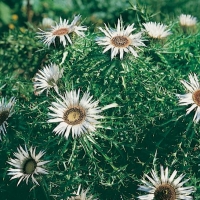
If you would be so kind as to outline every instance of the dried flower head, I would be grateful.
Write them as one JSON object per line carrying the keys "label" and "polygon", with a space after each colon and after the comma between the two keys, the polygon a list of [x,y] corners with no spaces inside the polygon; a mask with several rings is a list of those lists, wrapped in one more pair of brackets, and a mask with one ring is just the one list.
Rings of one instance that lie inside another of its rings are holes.
{"label": "dried flower head", "polygon": [[18,149],[17,147],[18,152],[15,152],[14,155],[17,158],[13,159],[11,157],[10,161],[8,161],[9,164],[15,167],[16,168],[9,168],[8,171],[9,173],[7,174],[12,176],[11,180],[17,178],[19,178],[18,184],[19,186],[20,182],[26,180],[26,184],[28,184],[29,177],[31,180],[32,178],[32,182],[38,185],[40,185],[39,184],[36,179],[35,176],[41,174],[48,174],[48,172],[42,167],[47,163],[51,161],[41,161],[40,159],[45,153],[44,151],[40,151],[36,156],[36,148],[31,147],[29,148],[31,149],[27,150],[26,145],[24,150],[20,145]]}
{"label": "dried flower head", "polygon": [[179,99],[179,105],[187,105],[192,104],[190,108],[187,109],[186,115],[190,113],[192,110],[196,109],[196,111],[193,120],[194,122],[198,123],[200,119],[200,85],[197,77],[196,74],[192,75],[191,73],[189,76],[189,81],[191,82],[184,81],[186,80],[181,80],[181,82],[185,87],[188,91],[188,93],[181,95],[182,94],[177,94],[177,96]]}
{"label": "dried flower head", "polygon": [[141,180],[144,185],[140,185],[138,189],[139,190],[143,191],[148,193],[149,194],[139,196],[138,198],[142,200],[173,200],[186,199],[190,200],[194,199],[189,195],[193,192],[194,192],[195,188],[192,186],[183,187],[183,183],[184,185],[190,179],[187,179],[181,182],[181,181],[185,175],[183,174],[182,174],[175,179],[177,172],[175,169],[170,177],[169,176],[168,169],[167,167],[164,171],[163,166],[160,167],[161,173],[160,177],[158,177],[157,172],[153,170],[151,172],[151,177],[146,174],[143,175],[149,180],[145,180],[145,178]]}
{"label": "dried flower head", "polygon": [[46,66],[41,70],[37,73],[33,79],[33,81],[35,93],[37,95],[41,94],[44,90],[47,90],[47,94],[50,88],[54,88],[54,89],[58,94],[58,88],[57,84],[59,79],[62,77],[63,73],[63,69],[60,69],[58,65],[54,64],[50,63],[52,64]]}
{"label": "dried flower head", "polygon": [[79,185],[77,192],[76,191],[75,196],[73,196],[67,199],[68,200],[95,200],[92,195],[87,195],[87,194],[89,190],[88,188],[85,190],[82,189],[80,193],[81,185]]}
{"label": "dried flower head", "polygon": [[56,134],[64,135],[67,139],[69,135],[71,130],[72,130],[72,136],[73,138],[81,135],[87,132],[94,132],[96,129],[96,125],[99,124],[98,118],[99,119],[103,117],[99,115],[101,111],[100,107],[96,107],[98,106],[98,101],[92,101],[92,96],[89,95],[89,93],[84,93],[82,98],[79,101],[80,95],[80,90],[77,91],[79,92],[74,91],[66,92],[64,96],[60,95],[61,99],[57,99],[56,98],[57,102],[53,102],[51,107],[48,108],[54,113],[49,113],[49,116],[53,119],[49,119],[48,122],[60,122],[58,126],[53,131],[57,133]]}
{"label": "dried flower head", "polygon": [[5,98],[3,97],[0,102],[0,140],[1,138],[1,132],[4,136],[6,132],[6,127],[8,118],[12,116],[11,115],[13,114],[13,109],[15,101],[15,98],[14,97],[10,98],[9,102],[7,103]]}
{"label": "dried flower head", "polygon": [[154,38],[155,39],[161,39],[165,38],[171,34],[170,30],[168,29],[167,31],[167,26],[160,23],[152,22],[146,22],[148,23],[143,23],[144,26],[146,31],[150,37]]}
{"label": "dried flower head", "polygon": [[50,118],[52,118],[47,121],[50,122],[59,122],[59,125],[53,130],[56,134],[60,135],[64,135],[66,139],[69,137],[70,132],[72,132],[72,137],[75,138],[80,136],[83,134],[96,131],[97,125],[101,124],[98,120],[103,118],[105,118],[99,114],[104,110],[112,107],[116,107],[117,105],[116,103],[110,104],[102,108],[98,107],[98,105],[99,101],[96,101],[92,100],[93,96],[90,96],[89,92],[84,93],[82,98],[80,100],[80,91],[79,89],[77,93],[76,90],[72,90],[74,91],[67,92],[63,95],[65,96],[60,95],[61,99],[56,99],[57,102],[53,102],[51,107],[48,108],[54,113],[49,113]]}
{"label": "dried flower head", "polygon": [[63,21],[61,17],[60,19],[60,23],[58,25],[56,22],[56,26],[51,26],[51,27],[50,31],[44,31],[40,29],[39,28],[40,32],[38,32],[38,36],[37,37],[41,38],[45,45],[49,46],[53,43],[55,46],[56,39],[57,37],[62,45],[65,47],[69,41],[70,44],[72,44],[71,37],[70,39],[70,34],[75,33],[79,36],[83,36],[85,35],[83,31],[87,30],[88,29],[84,26],[81,26],[77,25],[78,22],[81,16],[79,15],[74,17],[73,21],[69,25],[69,21],[65,19]]}
{"label": "dried flower head", "polygon": [[190,15],[181,14],[179,17],[179,21],[181,26],[187,27],[191,27],[196,25],[197,23],[197,18]]}
{"label": "dried flower head", "polygon": [[142,33],[140,32],[136,34],[132,34],[132,32],[136,29],[132,27],[134,26],[134,24],[130,25],[128,25],[126,29],[123,27],[122,20],[118,19],[117,29],[116,30],[112,29],[109,29],[105,24],[105,30],[101,28],[98,29],[103,32],[105,35],[105,37],[100,37],[95,40],[97,40],[97,44],[100,45],[105,46],[105,48],[103,52],[104,53],[111,49],[111,59],[112,59],[118,54],[120,54],[120,59],[123,59],[124,53],[125,51],[126,53],[130,52],[136,57],[138,56],[137,52],[137,48],[138,50],[140,46],[145,46],[142,39]]}

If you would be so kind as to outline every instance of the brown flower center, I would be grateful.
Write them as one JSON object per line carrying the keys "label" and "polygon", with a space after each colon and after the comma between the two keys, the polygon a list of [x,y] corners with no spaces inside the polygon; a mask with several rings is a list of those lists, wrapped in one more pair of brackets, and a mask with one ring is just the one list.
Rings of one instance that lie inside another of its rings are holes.
{"label": "brown flower center", "polygon": [[4,111],[0,112],[0,127],[2,125],[4,121],[6,121],[9,115],[9,111]]}
{"label": "brown flower center", "polygon": [[31,158],[27,160],[24,164],[23,170],[25,174],[32,174],[35,170],[37,166],[37,164],[35,160]]}
{"label": "brown flower center", "polygon": [[161,185],[155,190],[154,194],[155,200],[175,200],[176,198],[176,193],[174,187],[170,186],[172,185],[167,184],[163,184]]}
{"label": "brown flower center", "polygon": [[116,36],[111,39],[111,43],[116,47],[120,47],[118,48],[122,47],[126,47],[130,45],[130,39],[128,37],[124,36]]}
{"label": "brown flower center", "polygon": [[76,106],[78,107],[73,107],[65,111],[63,118],[66,123],[70,125],[75,125],[79,124],[85,119],[86,115],[85,111],[82,107]]}
{"label": "brown flower center", "polygon": [[200,106],[200,90],[196,90],[192,95],[193,100],[195,103],[196,104],[199,106]]}
{"label": "brown flower center", "polygon": [[53,33],[51,34],[58,36],[64,35],[69,33],[69,30],[66,28],[60,28],[60,29],[53,31]]}
{"label": "brown flower center", "polygon": [[51,79],[48,79],[47,83],[49,83],[47,84],[51,86],[54,87],[56,83],[54,79],[53,78],[49,78]]}

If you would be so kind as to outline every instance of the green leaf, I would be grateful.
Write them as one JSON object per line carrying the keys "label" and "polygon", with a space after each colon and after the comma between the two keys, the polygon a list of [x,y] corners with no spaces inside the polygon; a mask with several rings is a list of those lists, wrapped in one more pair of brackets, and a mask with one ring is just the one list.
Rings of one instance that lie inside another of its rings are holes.
{"label": "green leaf", "polygon": [[9,6],[2,2],[0,2],[0,18],[4,24],[9,24],[11,17],[11,11],[9,7]]}

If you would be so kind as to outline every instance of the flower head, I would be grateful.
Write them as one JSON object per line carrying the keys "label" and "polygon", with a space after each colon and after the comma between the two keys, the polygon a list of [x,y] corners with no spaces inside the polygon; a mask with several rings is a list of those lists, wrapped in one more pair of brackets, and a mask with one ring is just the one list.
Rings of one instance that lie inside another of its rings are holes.
{"label": "flower head", "polygon": [[54,25],[55,22],[50,18],[46,17],[45,16],[42,20],[42,26],[45,28],[49,28]]}
{"label": "flower head", "polygon": [[192,104],[190,108],[187,109],[186,115],[190,113],[192,110],[196,109],[195,115],[194,116],[193,121],[197,123],[200,119],[200,85],[197,77],[196,74],[192,75],[191,73],[189,76],[189,81],[191,82],[184,81],[186,80],[181,80],[181,82],[185,87],[188,91],[188,93],[181,95],[182,94],[177,94],[177,96],[179,99],[179,105],[187,105]]}
{"label": "flower head", "polygon": [[15,98],[14,97],[10,98],[9,102],[7,103],[6,104],[6,99],[3,97],[0,102],[0,140],[1,138],[1,132],[4,136],[6,132],[7,119],[13,114],[13,109],[15,101]]}
{"label": "flower head", "polygon": [[28,151],[25,145],[25,151],[20,145],[18,149],[17,147],[18,152],[14,153],[14,156],[17,158],[13,159],[11,157],[10,161],[8,161],[9,164],[15,167],[16,168],[9,168],[8,171],[9,173],[7,174],[12,176],[11,180],[17,178],[19,178],[18,184],[19,186],[20,182],[26,180],[26,184],[28,184],[29,177],[31,180],[32,178],[32,182],[38,185],[39,185],[37,181],[34,176],[36,175],[43,174],[48,174],[48,172],[42,167],[47,163],[51,161],[41,161],[40,159],[45,153],[44,151],[40,151],[36,156],[36,148],[30,147],[30,149]]}
{"label": "flower head", "polygon": [[136,50],[137,48],[138,50],[140,46],[145,46],[141,37],[142,35],[142,33],[140,32],[136,34],[132,34],[132,31],[136,30],[133,28],[134,24],[130,25],[128,25],[126,29],[123,27],[122,20],[118,19],[117,29],[116,30],[112,29],[109,29],[105,24],[105,30],[100,27],[99,29],[105,34],[105,37],[100,37],[96,39],[98,45],[102,45],[106,47],[105,48],[103,52],[104,53],[111,49],[111,59],[113,59],[119,52],[120,56],[120,59],[123,59],[124,53],[125,52],[130,52],[136,57],[138,56]]}
{"label": "flower head", "polygon": [[88,193],[89,189],[84,190],[82,189],[80,193],[81,184],[80,186],[79,184],[78,191],[74,194],[77,196],[73,196],[67,199],[68,200],[92,200],[93,198],[93,196],[91,195],[87,195],[87,191]]}
{"label": "flower head", "polygon": [[181,26],[190,27],[195,26],[197,22],[197,18],[190,15],[181,14],[179,17],[180,24]]}
{"label": "flower head", "polygon": [[83,96],[79,101],[80,95],[80,91],[79,89],[77,93],[74,89],[74,91],[66,92],[64,96],[60,95],[61,99],[57,99],[56,98],[57,102],[53,102],[51,107],[48,108],[54,113],[49,113],[49,116],[53,119],[49,119],[48,122],[60,122],[58,126],[53,130],[56,134],[63,135],[64,135],[67,139],[69,135],[71,130],[72,130],[72,137],[82,136],[81,135],[88,132],[94,132],[96,129],[96,125],[100,123],[96,120],[103,118],[103,117],[98,114],[102,111],[100,107],[96,107],[98,106],[98,101],[92,101],[92,96],[88,93],[87,92],[83,94]]}
{"label": "flower head", "polygon": [[139,196],[138,198],[142,200],[171,200],[188,199],[192,200],[192,196],[188,196],[196,189],[192,186],[185,187],[181,187],[190,179],[187,179],[181,182],[181,181],[185,175],[183,174],[182,174],[175,179],[177,172],[175,169],[169,178],[168,168],[167,167],[164,171],[163,166],[160,167],[161,173],[160,177],[158,177],[157,172],[153,170],[151,172],[151,177],[146,174],[143,175],[149,180],[145,180],[145,178],[141,180],[144,185],[140,185],[138,189],[138,190],[147,192],[148,194]]}
{"label": "flower head", "polygon": [[63,69],[59,69],[59,66],[56,65],[51,63],[48,67],[48,65],[38,72],[33,79],[34,83],[33,81],[35,92],[36,95],[40,94],[45,90],[47,90],[47,93],[50,88],[54,88],[54,89],[58,94],[58,88],[57,84],[58,80],[62,77],[63,73]]}
{"label": "flower head", "polygon": [[60,23],[58,25],[56,22],[56,26],[51,26],[51,30],[49,31],[44,31],[40,29],[39,28],[40,32],[38,32],[38,36],[37,37],[41,38],[45,45],[49,46],[53,43],[55,46],[55,42],[56,38],[58,38],[60,39],[60,43],[62,43],[64,47],[66,46],[68,42],[71,44],[72,44],[72,42],[70,36],[71,33],[75,33],[79,36],[84,36],[84,32],[81,32],[87,30],[87,28],[83,26],[78,26],[77,23],[79,20],[81,16],[79,15],[74,17],[73,21],[69,25],[69,21],[65,19],[63,21],[61,17],[60,19]]}
{"label": "flower head", "polygon": [[167,26],[160,23],[152,22],[146,22],[148,23],[143,23],[144,27],[145,27],[146,31],[150,37],[157,39],[162,39],[166,37],[171,34],[170,30],[166,30],[167,28]]}

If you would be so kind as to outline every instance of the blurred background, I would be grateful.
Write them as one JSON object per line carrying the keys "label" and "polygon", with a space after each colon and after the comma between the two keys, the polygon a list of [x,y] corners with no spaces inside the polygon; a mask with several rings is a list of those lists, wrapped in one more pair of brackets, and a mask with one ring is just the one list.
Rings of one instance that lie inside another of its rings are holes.
{"label": "blurred background", "polygon": [[39,26],[44,18],[50,18],[55,21],[58,21],[60,17],[67,18],[71,17],[78,14],[82,15],[82,19],[84,19],[84,24],[90,27],[94,27],[102,25],[104,23],[108,23],[112,24],[115,23],[117,18],[121,15],[126,22],[133,21],[137,17],[136,13],[137,11],[136,4],[146,8],[142,10],[143,14],[148,13],[145,11],[150,10],[153,14],[154,20],[158,22],[164,20],[166,13],[171,19],[175,18],[182,13],[191,14],[196,17],[200,19],[200,0],[158,0],[121,0],[119,1],[113,0],[47,0],[0,0],[0,33],[17,28],[19,28],[22,32],[27,26],[27,22],[32,24],[34,26]]}

